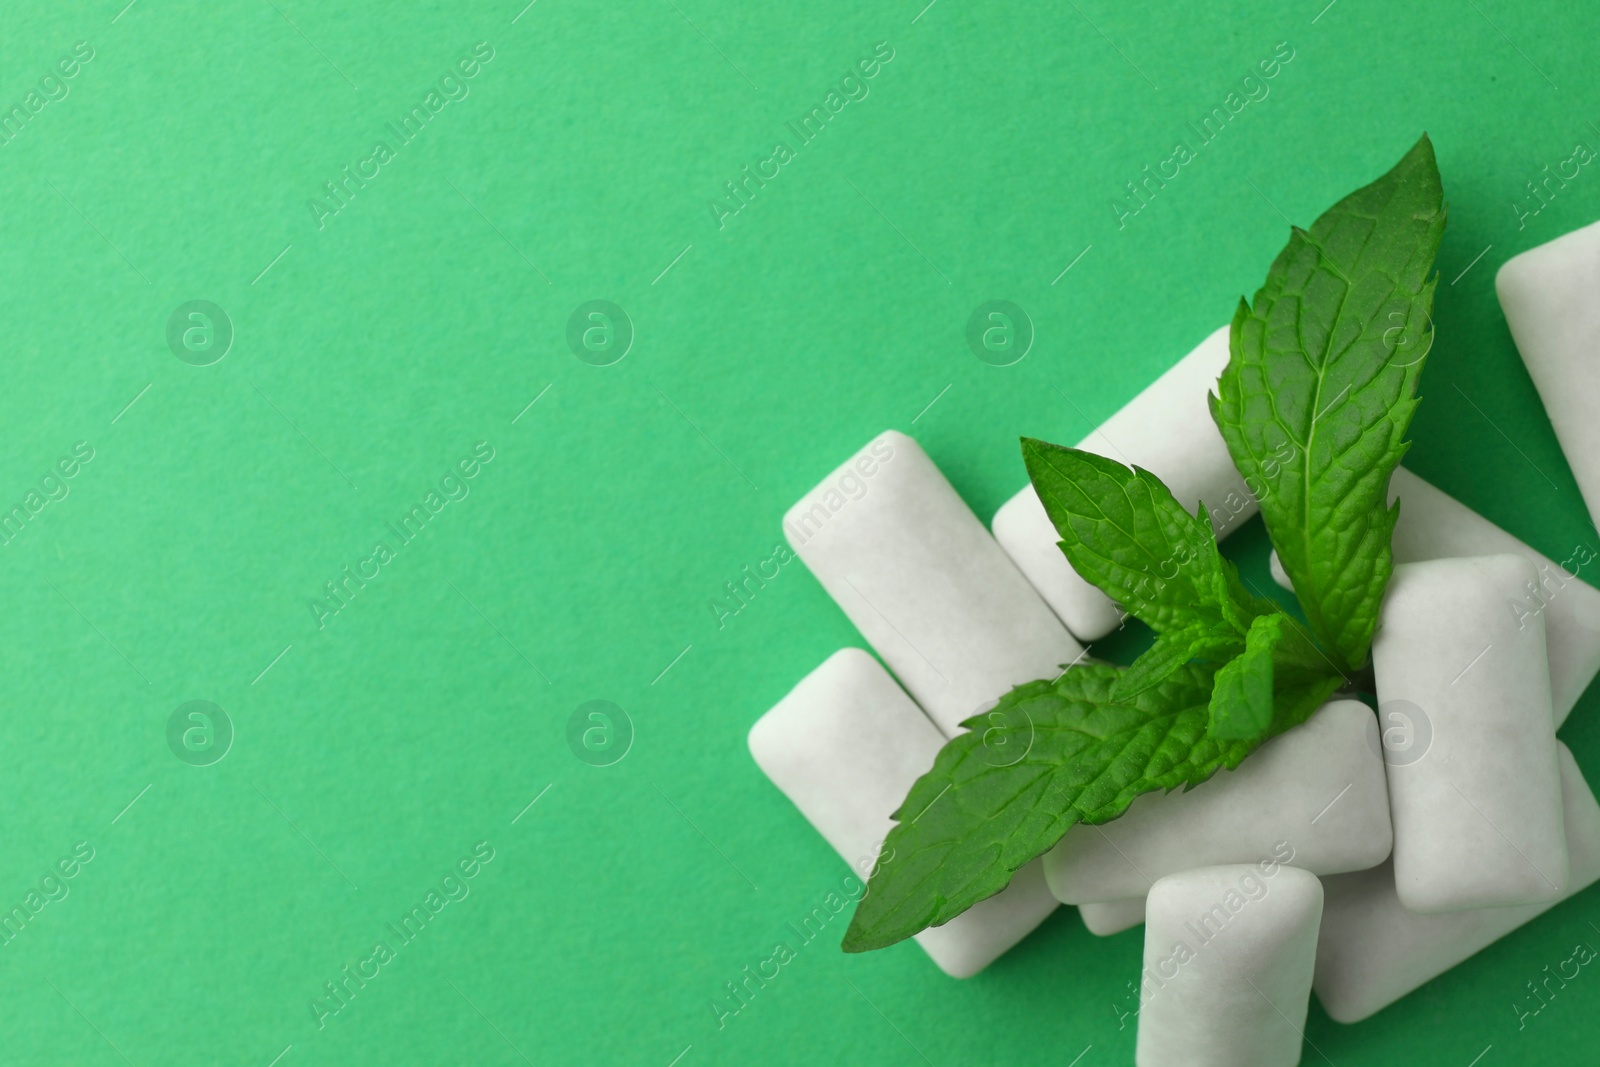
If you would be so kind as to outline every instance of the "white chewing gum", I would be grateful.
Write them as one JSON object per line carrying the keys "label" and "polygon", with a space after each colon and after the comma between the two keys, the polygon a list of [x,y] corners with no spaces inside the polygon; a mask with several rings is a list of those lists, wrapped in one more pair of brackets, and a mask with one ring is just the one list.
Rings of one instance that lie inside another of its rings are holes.
{"label": "white chewing gum", "polygon": [[1222,771],[1189,792],[1149,793],[1136,798],[1122,817],[1100,826],[1074,825],[1044,858],[1045,875],[1056,898],[1066,904],[1117,901],[1141,895],[1159,878],[1194,867],[1258,861],[1271,857],[1317,874],[1371,868],[1389,856],[1392,840],[1388,796],[1374,715],[1367,706],[1355,700],[1335,700],[1323,706],[1309,721],[1260,747],[1233,771]]}
{"label": "white chewing gum", "polygon": [[[1397,895],[1391,864],[1370,870],[1325,878],[1326,901],[1317,950],[1314,988],[1326,1012],[1337,1021],[1351,1023],[1367,1018],[1549,909],[1553,903],[1423,915],[1405,908]],[[1567,850],[1570,857],[1569,897],[1600,880],[1600,807],[1566,745],[1558,745]]]}
{"label": "white chewing gum", "polygon": [[1281,587],[1292,592],[1293,584],[1283,567],[1275,548],[1269,554],[1269,571],[1274,581]]}
{"label": "white chewing gum", "polygon": [[878,437],[793,506],[785,516],[784,528],[792,548],[946,737],[959,732],[959,725],[1020,683],[1053,678],[1082,656],[1083,648],[1067,631],[920,447],[908,436],[890,430]]}
{"label": "white chewing gum", "polygon": [[[1513,553],[1527,557],[1535,565],[1537,580],[1526,586],[1523,595],[1506,606],[1518,618],[1543,614],[1555,722],[1559,728],[1600,669],[1600,590],[1575,576],[1578,570],[1594,561],[1594,553],[1580,545],[1560,565],[1402,466],[1396,470],[1389,487],[1389,502],[1402,501],[1392,543],[1395,563],[1412,563],[1435,559]],[[1272,576],[1281,587],[1293,589],[1274,551],[1270,560]]]}
{"label": "white chewing gum", "polygon": [[1103,937],[1113,935],[1144,923],[1146,914],[1146,897],[1137,897],[1125,900],[1085,903],[1078,906],[1081,918],[1086,928],[1094,935]]}
{"label": "white chewing gum", "polygon": [[1569,873],[1542,616],[1520,619],[1507,608],[1537,572],[1526,556],[1507,554],[1406,564],[1396,567],[1383,603],[1372,656],[1381,717],[1407,719],[1413,732],[1402,758],[1388,760],[1387,775],[1394,834],[1394,873],[1399,899],[1410,910],[1429,913],[1549,902],[1565,896]]}
{"label": "white chewing gum", "polygon": [[[876,660],[861,649],[842,649],[809,674],[750,729],[748,744],[756,763],[864,882],[911,784],[931,767],[946,739]],[[953,977],[968,977],[981,970],[1039,925],[1056,908],[1037,861],[1021,868],[1008,888],[945,924],[916,934],[916,940],[940,968]]]}
{"label": "white chewing gum", "polygon": [[1160,879],[1149,893],[1136,1054],[1137,1067],[1292,1067],[1300,1062],[1324,893],[1316,876],[1294,867],[1247,864],[1199,868]]}
{"label": "white chewing gum", "polygon": [[1566,234],[1507,260],[1496,275],[1496,290],[1509,327],[1594,521],[1600,522],[1600,398],[1600,280],[1600,222]]}
{"label": "white chewing gum", "polygon": [[[1256,500],[1235,468],[1225,444],[1211,418],[1207,399],[1229,359],[1229,326],[1215,331],[1075,447],[1154,472],[1192,513],[1203,500],[1220,538],[1226,536],[1257,512]],[[1076,573],[1058,547],[1059,538],[1031,484],[1026,486],[997,511],[992,523],[995,538],[1074,635],[1082,641],[1096,641],[1121,625],[1121,613],[1112,601]]]}

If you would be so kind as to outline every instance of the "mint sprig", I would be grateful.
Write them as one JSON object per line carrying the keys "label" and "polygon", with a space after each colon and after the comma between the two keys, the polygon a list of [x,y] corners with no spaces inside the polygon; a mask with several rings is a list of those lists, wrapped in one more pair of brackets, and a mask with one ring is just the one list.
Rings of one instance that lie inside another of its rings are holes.
{"label": "mint sprig", "polygon": [[[1431,340],[1432,265],[1446,218],[1432,146],[1424,136],[1390,173],[1337,203],[1307,231],[1295,228],[1252,304],[1242,301],[1233,321],[1229,359],[1210,408],[1235,464],[1258,496],[1267,529],[1299,596],[1310,631],[1271,602],[1246,593],[1232,564],[1220,555],[1205,506],[1192,516],[1153,473],[1082,451],[1024,438],[1023,455],[1031,479],[1075,570],[1157,633],[1155,644],[1129,668],[1093,663],[1066,669],[1060,678],[1019,685],[949,742],[907,795],[844,940],[846,952],[882,947],[949,919],[1004,888],[1015,871],[1051,847],[1073,824],[1109,822],[1143,792],[1200,785],[1221,769],[1231,769],[1267,740],[1303,722],[1366,661],[1392,559],[1390,539],[1398,510],[1386,507],[1387,481],[1404,453],[1418,377]],[[999,749],[1025,756],[998,760]]]}

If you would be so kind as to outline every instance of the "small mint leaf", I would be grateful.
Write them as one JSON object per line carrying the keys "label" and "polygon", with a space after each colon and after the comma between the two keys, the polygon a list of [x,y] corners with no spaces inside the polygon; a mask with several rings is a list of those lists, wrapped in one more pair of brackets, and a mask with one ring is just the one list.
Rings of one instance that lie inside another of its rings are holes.
{"label": "small mint leaf", "polygon": [[1256,617],[1281,611],[1274,602],[1248,592],[1240,578],[1235,563],[1222,556],[1218,573],[1213,578],[1213,601],[1219,605],[1224,619],[1235,631],[1241,641]]}
{"label": "small mint leaf", "polygon": [[1253,738],[1265,733],[1272,723],[1274,710],[1274,651],[1286,632],[1284,614],[1260,615],[1254,620],[1246,637],[1244,651],[1217,671],[1209,704],[1210,730],[1214,737],[1230,740]]}
{"label": "small mint leaf", "polygon": [[1132,698],[1161,683],[1183,665],[1195,659],[1226,658],[1243,647],[1242,637],[1235,633],[1216,630],[1203,625],[1195,625],[1184,629],[1160,634],[1150,649],[1136,659],[1119,678],[1113,688],[1112,699],[1120,701]]}
{"label": "small mint leaf", "polygon": [[1061,540],[1060,547],[1079,574],[1160,634],[1196,626],[1219,630],[1229,625],[1218,601],[1216,577],[1224,568],[1209,521],[1188,513],[1155,474],[1088,452],[1024,437],[1022,449],[1029,476]]}
{"label": "small mint leaf", "polygon": [[1274,712],[1270,733],[1275,736],[1304,723],[1342,686],[1344,679],[1336,674],[1277,670],[1274,685]]}

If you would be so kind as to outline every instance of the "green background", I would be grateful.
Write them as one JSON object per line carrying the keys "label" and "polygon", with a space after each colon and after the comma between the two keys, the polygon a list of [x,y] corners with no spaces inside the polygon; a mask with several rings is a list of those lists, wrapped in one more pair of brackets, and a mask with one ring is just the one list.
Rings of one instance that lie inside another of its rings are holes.
{"label": "green background", "polygon": [[[80,39],[95,56],[0,152],[1,504],[9,510],[80,440],[95,456],[0,552],[0,705],[5,737],[0,905],[17,905],[78,841],[95,857],[0,953],[0,1056],[7,1064],[630,1063],[1110,1064],[1131,1062],[1134,1022],[1118,1028],[1142,935],[1095,940],[1067,908],[977,979],[945,979],[913,944],[854,958],[835,950],[843,916],[720,1030],[708,1004],[841,880],[847,869],[748,758],[747,727],[806,672],[858,635],[797,562],[719,628],[711,599],[773,551],[783,509],[879,430],[911,431],[984,519],[1023,484],[1018,435],[1073,442],[1229,317],[1297,224],[1383,171],[1426,129],[1434,139],[1452,213],[1439,261],[1438,334],[1414,431],[1413,469],[1559,560],[1597,537],[1505,327],[1491,284],[1499,263],[1600,215],[1600,178],[1589,167],[1520,229],[1514,204],[1579,142],[1600,148],[1594,9],[1481,0],[1441,3],[937,3],[760,5],[711,0],[394,4],[284,0],[36,2],[0,10],[0,105],[18,104]],[[1513,1003],[1582,939],[1600,945],[1600,891],[1589,890],[1364,1024],[1345,1028],[1312,1007],[1308,1037],[1334,1063],[1552,1063],[1600,1037],[1600,979],[1580,977],[1519,1031]],[[496,851],[471,886],[319,1031],[309,1002],[482,840]],[[307,203],[480,40],[495,52],[468,86],[319,231]],[[718,224],[709,202],[882,40],[895,58],[741,213]],[[495,459],[323,629],[307,605],[481,440]],[[1295,55],[1254,102],[1121,229],[1109,204],[1283,40]],[[968,314],[987,299],[1014,300],[1038,331],[1028,357],[1003,369],[980,362],[964,341]],[[593,298],[623,306],[637,333],[626,359],[605,368],[579,361],[564,340],[569,314]],[[224,360],[196,368],[167,347],[167,317],[192,298],[220,304],[237,334]],[[167,719],[194,698],[224,707],[237,734],[220,763],[191,767],[167,747]],[[600,698],[624,708],[636,735],[620,763],[589,766],[566,743],[573,709]],[[1589,776],[1600,781],[1599,699],[1591,693],[1562,732]],[[1265,542],[1246,533],[1237,546],[1259,568]]]}

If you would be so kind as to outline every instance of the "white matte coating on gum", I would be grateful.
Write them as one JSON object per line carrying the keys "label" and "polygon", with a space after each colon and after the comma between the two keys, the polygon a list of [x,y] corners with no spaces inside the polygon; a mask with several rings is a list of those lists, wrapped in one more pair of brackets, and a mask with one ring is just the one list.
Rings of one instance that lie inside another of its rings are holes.
{"label": "white matte coating on gum", "polygon": [[[1256,513],[1257,504],[1234,465],[1209,412],[1207,398],[1228,361],[1229,326],[1215,331],[1075,447],[1154,472],[1192,513],[1202,500],[1211,512],[1219,537],[1227,535]],[[1119,626],[1122,618],[1115,604],[1076,573],[1058,547],[1058,536],[1032,486],[1028,484],[1002,507],[991,522],[995,538],[1076,637],[1089,642],[1104,636]]]}
{"label": "white matte coating on gum", "polygon": [[946,737],[959,732],[959,725],[1020,683],[1055,677],[1084,652],[918,445],[907,436],[891,430],[879,436],[792,507],[783,524],[792,548]]}
{"label": "white matte coating on gum", "polygon": [[[1462,503],[1403,467],[1397,469],[1391,479],[1388,501],[1403,500],[1393,539],[1394,562],[1409,563],[1444,558],[1514,553],[1526,556],[1538,570],[1537,585],[1522,596],[1514,614],[1544,615],[1551,690],[1556,726],[1561,726],[1600,668],[1600,590],[1575,575],[1595,560],[1594,554],[1580,545],[1559,565]],[[1273,578],[1283,588],[1293,588],[1274,551],[1269,561]]]}
{"label": "white matte coating on gum", "polygon": [[[875,659],[861,649],[842,649],[809,674],[752,727],[748,741],[756,763],[863,881],[893,823],[889,816],[900,806],[914,781],[930,768],[945,738]],[[1036,861],[1019,870],[1009,887],[942,926],[920,932],[915,938],[939,967],[954,977],[968,977],[982,969],[1040,924],[1056,907]]]}
{"label": "white matte coating on gum", "polygon": [[1519,620],[1506,606],[1536,572],[1525,556],[1510,554],[1430,561],[1396,566],[1385,595],[1372,657],[1381,713],[1387,722],[1393,711],[1414,722],[1412,743],[1429,746],[1390,760],[1387,776],[1394,833],[1394,867],[1398,896],[1409,909],[1428,913],[1553,901],[1565,895],[1568,875],[1561,796],[1542,619]]}
{"label": "white matte coating on gum", "polygon": [[1094,935],[1103,937],[1110,936],[1144,923],[1146,914],[1146,897],[1142,896],[1126,900],[1084,903],[1077,907],[1086,928]]}
{"label": "white matte coating on gum", "polygon": [[1569,233],[1511,258],[1497,272],[1496,287],[1507,322],[1591,515],[1595,522],[1600,522],[1600,366],[1600,232],[1600,222]]}
{"label": "white matte coating on gum", "polygon": [[1334,873],[1372,867],[1388,857],[1392,840],[1389,805],[1375,719],[1369,707],[1355,700],[1337,700],[1324,705],[1309,721],[1264,745],[1232,771],[1224,770],[1190,792],[1149,793],[1135,799],[1124,816],[1100,826],[1075,825],[1044,858],[1044,871],[1056,898],[1067,903],[1122,900],[1147,891],[1153,880],[1193,867],[1261,860],[1271,856],[1315,873]]}
{"label": "white matte coating on gum", "polygon": [[[1324,878],[1326,900],[1316,959],[1315,991],[1325,1010],[1338,1022],[1353,1023],[1370,1016],[1552,907],[1554,902],[1522,907],[1493,908],[1427,915],[1403,907],[1396,893],[1391,864],[1369,870]],[[1558,747],[1570,875],[1568,897],[1576,894],[1600,879],[1600,807],[1565,744]]]}
{"label": "white matte coating on gum", "polygon": [[1299,868],[1248,864],[1200,868],[1160,879],[1149,893],[1136,1055],[1137,1067],[1292,1067],[1300,1062],[1324,894],[1317,877]]}

